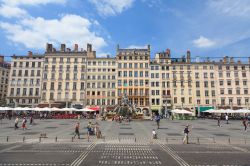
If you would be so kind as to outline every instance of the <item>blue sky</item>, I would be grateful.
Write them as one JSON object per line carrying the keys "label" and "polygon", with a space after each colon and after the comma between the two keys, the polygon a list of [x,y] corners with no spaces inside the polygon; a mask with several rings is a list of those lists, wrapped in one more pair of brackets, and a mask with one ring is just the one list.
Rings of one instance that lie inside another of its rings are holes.
{"label": "blue sky", "polygon": [[250,54],[250,0],[0,0],[0,54],[7,56],[14,55],[26,55],[28,50],[38,53],[44,53],[46,43],[53,43],[58,50],[60,43],[66,43],[67,47],[73,48],[74,43],[78,43],[80,48],[86,49],[86,43],[92,43],[97,52],[97,56],[105,56],[106,54],[115,55],[116,45],[118,44],[123,48],[138,48],[151,44],[151,58],[157,52],[170,48],[173,57],[179,57],[185,54],[187,49],[191,50],[192,57],[221,57],[226,55],[237,57],[248,57]]}

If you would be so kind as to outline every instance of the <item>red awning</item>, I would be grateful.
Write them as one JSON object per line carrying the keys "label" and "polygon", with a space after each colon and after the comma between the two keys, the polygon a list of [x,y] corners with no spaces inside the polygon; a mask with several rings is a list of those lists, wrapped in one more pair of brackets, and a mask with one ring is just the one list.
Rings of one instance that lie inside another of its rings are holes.
{"label": "red awning", "polygon": [[94,106],[96,107],[88,107],[88,108],[93,110],[96,111],[100,111],[100,107],[98,106]]}

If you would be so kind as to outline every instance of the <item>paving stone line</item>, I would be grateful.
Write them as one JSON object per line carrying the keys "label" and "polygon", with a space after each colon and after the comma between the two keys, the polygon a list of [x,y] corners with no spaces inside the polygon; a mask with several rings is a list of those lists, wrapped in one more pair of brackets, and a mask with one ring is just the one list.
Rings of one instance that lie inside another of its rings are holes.
{"label": "paving stone line", "polygon": [[162,148],[164,151],[165,151],[174,159],[182,166],[190,166],[188,163],[179,156],[176,154],[178,153],[176,153],[167,146],[168,145],[159,144]]}

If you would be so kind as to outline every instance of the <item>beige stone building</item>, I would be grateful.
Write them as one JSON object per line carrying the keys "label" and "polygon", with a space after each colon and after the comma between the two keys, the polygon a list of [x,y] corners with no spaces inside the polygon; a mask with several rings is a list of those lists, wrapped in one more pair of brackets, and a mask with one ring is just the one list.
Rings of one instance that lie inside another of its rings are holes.
{"label": "beige stone building", "polygon": [[216,105],[220,108],[249,108],[249,103],[250,95],[249,91],[250,87],[250,58],[248,62],[247,61],[241,62],[240,60],[236,61],[235,62],[233,58],[225,57],[217,63],[216,64],[215,70],[217,74],[217,87],[218,95]]}
{"label": "beige stone building", "polygon": [[106,109],[114,106],[117,104],[115,92],[116,92],[116,62],[115,58],[110,58],[109,56],[106,58],[95,58],[97,57],[88,58],[87,63],[87,87],[86,92],[87,106],[98,106]]}
{"label": "beige stone building", "polygon": [[116,61],[117,65],[117,79],[116,94],[118,99],[118,103],[122,103],[121,102],[122,97],[125,93],[128,97],[130,104],[135,107],[140,111],[144,112],[145,116],[149,114],[149,109],[150,105],[149,100],[149,92],[150,88],[149,81],[150,81],[149,77],[150,55],[150,46],[149,44],[147,49],[120,49],[118,44],[117,49]]}
{"label": "beige stone building", "polygon": [[73,50],[66,48],[66,44],[61,44],[61,48],[57,51],[52,44],[47,44],[45,55],[44,68],[42,88],[42,104],[52,107],[52,106],[61,107],[78,106],[76,105],[86,106],[86,89],[87,69],[86,71],[87,65],[87,58],[94,58],[96,53],[96,52],[92,50],[92,45],[87,43],[87,50],[79,49],[76,43]]}
{"label": "beige stone building", "polygon": [[27,56],[18,56],[14,55],[12,56],[11,69],[9,79],[8,89],[7,102],[10,106],[17,107],[17,106],[24,107],[24,106],[33,107],[37,106],[41,101],[41,87],[43,68],[44,56],[42,55],[33,55],[31,51]]}
{"label": "beige stone building", "polygon": [[11,65],[8,63],[4,61],[4,56],[0,56],[0,106],[5,106],[6,104],[6,100],[8,88],[8,85],[10,69]]}

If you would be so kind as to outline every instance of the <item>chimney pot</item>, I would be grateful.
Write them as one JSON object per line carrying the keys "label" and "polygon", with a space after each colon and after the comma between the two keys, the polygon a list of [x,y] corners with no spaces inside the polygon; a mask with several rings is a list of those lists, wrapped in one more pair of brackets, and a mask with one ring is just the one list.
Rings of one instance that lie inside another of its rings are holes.
{"label": "chimney pot", "polygon": [[66,45],[65,44],[61,44],[61,52],[65,52]]}
{"label": "chimney pot", "polygon": [[28,51],[28,57],[32,57],[33,54],[32,51]]}
{"label": "chimney pot", "polygon": [[78,52],[78,44],[75,44],[74,51],[77,52]]}
{"label": "chimney pot", "polygon": [[87,46],[87,52],[92,52],[92,45],[88,43]]}

